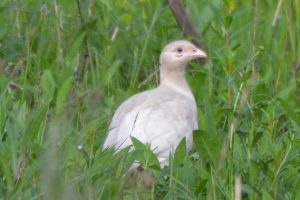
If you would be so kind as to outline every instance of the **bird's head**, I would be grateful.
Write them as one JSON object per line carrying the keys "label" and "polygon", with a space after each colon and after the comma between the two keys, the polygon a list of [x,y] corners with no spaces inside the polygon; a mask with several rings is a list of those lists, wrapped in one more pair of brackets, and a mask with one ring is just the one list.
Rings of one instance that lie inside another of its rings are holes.
{"label": "bird's head", "polygon": [[168,70],[177,69],[184,69],[188,62],[196,58],[205,58],[207,57],[206,53],[195,46],[195,45],[188,41],[182,40],[178,41],[175,41],[170,43],[164,47],[161,53],[160,58],[160,66],[166,68],[168,68]]}

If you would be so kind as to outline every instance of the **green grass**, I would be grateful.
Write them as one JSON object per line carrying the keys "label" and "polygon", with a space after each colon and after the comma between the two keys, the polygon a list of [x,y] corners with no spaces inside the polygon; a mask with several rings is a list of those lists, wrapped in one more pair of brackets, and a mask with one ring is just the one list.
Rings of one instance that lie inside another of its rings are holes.
{"label": "green grass", "polygon": [[[199,111],[200,130],[194,133],[195,144],[191,155],[186,154],[183,141],[178,148],[168,167],[161,170],[157,169],[157,162],[150,149],[135,141],[136,151],[131,153],[126,149],[116,155],[101,149],[111,117],[119,104],[131,95],[143,90],[155,87],[158,83],[158,59],[161,48],[170,41],[183,38],[171,12],[164,2],[159,0],[139,1],[122,0],[118,1],[95,0],[81,1],[81,19],[76,1],[64,0],[30,1],[2,0],[0,4],[0,193],[0,199],[207,199],[234,199],[237,180],[241,180],[242,194],[243,199],[299,199],[300,195],[300,43],[300,2],[296,0],[277,1],[273,0],[260,1],[214,0],[184,1],[190,17],[201,36],[201,40],[209,56],[209,61],[204,67],[194,62],[189,65],[188,79],[196,98]],[[157,184],[149,189],[130,186],[124,175],[134,158],[138,158],[151,171],[158,177]],[[74,69],[81,69],[86,66],[82,80],[74,75]],[[112,41],[113,32],[118,29],[116,36]]]}

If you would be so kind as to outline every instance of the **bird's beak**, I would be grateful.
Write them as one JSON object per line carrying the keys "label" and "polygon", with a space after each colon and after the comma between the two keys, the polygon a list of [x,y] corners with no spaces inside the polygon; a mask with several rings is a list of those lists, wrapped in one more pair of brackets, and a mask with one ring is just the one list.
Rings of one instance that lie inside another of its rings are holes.
{"label": "bird's beak", "polygon": [[197,48],[193,50],[193,53],[191,57],[194,58],[207,58],[207,54],[203,51]]}

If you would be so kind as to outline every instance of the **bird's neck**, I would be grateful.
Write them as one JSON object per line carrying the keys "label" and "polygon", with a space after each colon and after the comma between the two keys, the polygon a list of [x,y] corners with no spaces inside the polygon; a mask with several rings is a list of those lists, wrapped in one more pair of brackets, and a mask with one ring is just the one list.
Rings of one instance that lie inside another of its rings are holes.
{"label": "bird's neck", "polygon": [[163,86],[167,86],[181,93],[185,94],[189,96],[192,95],[191,89],[190,88],[186,80],[185,75],[185,68],[168,69],[161,67],[160,68],[160,85]]}

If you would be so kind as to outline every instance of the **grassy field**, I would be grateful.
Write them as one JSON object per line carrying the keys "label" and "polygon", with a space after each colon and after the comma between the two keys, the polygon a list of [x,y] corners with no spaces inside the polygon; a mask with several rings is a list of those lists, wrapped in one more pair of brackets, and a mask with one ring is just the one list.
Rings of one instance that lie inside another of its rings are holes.
{"label": "grassy field", "polygon": [[[111,117],[119,104],[130,96],[140,91],[155,87],[158,83],[158,59],[161,48],[171,40],[184,38],[166,2],[159,0],[91,0],[81,1],[59,0],[1,0],[0,5],[0,191],[0,199],[91,199],[235,199],[235,194],[240,188],[243,199],[262,200],[279,199],[300,199],[300,16],[300,0],[244,0],[185,0],[184,2],[190,17],[209,56],[207,64],[201,67],[196,61],[189,65],[188,80],[195,95],[199,111],[200,130],[194,133],[195,144],[191,154],[187,154],[182,141],[167,168],[158,169],[156,160],[149,148],[135,142],[136,151],[130,152],[126,149],[114,156],[112,151],[101,149]],[[157,176],[157,184],[150,188],[132,186],[124,175],[134,158],[138,158],[146,168]]]}

